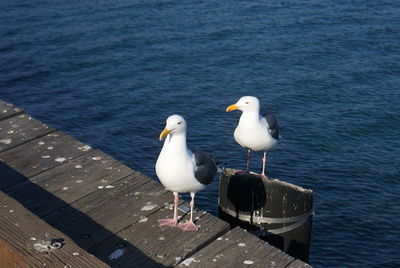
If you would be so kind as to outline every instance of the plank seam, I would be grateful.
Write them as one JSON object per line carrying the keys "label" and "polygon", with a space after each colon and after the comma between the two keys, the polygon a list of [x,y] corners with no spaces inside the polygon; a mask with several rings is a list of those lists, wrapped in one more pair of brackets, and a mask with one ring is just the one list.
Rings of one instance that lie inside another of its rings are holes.
{"label": "plank seam", "polygon": [[[86,249],[88,251],[98,245],[109,239],[111,237],[115,235],[116,236],[120,237],[119,234],[120,233],[124,231],[129,228],[135,224],[139,222],[139,220],[135,220],[137,221],[134,221],[130,224],[118,231],[109,236],[90,247]],[[162,209],[163,209],[163,207],[159,207],[159,208],[154,210],[154,211],[149,213],[147,216],[148,217],[156,213]],[[182,201],[181,204],[183,203]]]}
{"label": "plank seam", "polygon": [[[187,259],[194,255],[195,254],[200,251],[207,246],[216,241],[217,241],[217,238],[224,235],[230,231],[232,229],[229,227],[226,229],[224,229],[220,232],[215,234],[215,237],[211,238],[210,240],[206,241],[201,245],[199,245],[197,249],[190,254],[186,255],[185,258],[183,258],[177,263],[172,267],[176,267]],[[223,221],[225,222],[228,224],[230,224],[226,222],[227,221]]]}
{"label": "plank seam", "polygon": [[[117,196],[113,198],[110,198],[109,200],[105,199],[107,200],[100,206],[104,206],[114,202],[114,200],[120,198]],[[84,213],[85,215],[93,211],[98,209],[98,207],[97,206],[90,209]],[[118,193],[121,194],[127,192],[130,190],[130,187],[126,188],[128,189],[124,189]],[[88,196],[102,190],[95,190],[95,191],[88,195],[86,196]],[[126,179],[129,175],[130,176],[135,173],[132,173],[122,179]],[[146,184],[150,182],[146,181],[145,183],[139,185],[141,186]],[[136,178],[138,176],[136,176],[132,178]]]}
{"label": "plank seam", "polygon": [[4,154],[3,153],[15,148],[17,148],[19,146],[23,145],[27,143],[43,137],[49,134],[56,132],[58,130],[53,129],[53,130],[44,134],[42,134],[34,138],[25,140],[21,143],[10,147],[0,152],[0,154]]}
{"label": "plank seam", "polygon": [[[288,268],[291,264],[297,261],[302,261],[302,262],[304,261],[294,258],[291,262],[284,267],[284,268]],[[288,255],[290,256],[289,253]],[[306,264],[308,265],[307,262]]]}
{"label": "plank seam", "polygon": [[16,112],[15,114],[11,114],[1,120],[0,122],[4,121],[12,117],[17,116],[25,112],[24,111],[22,108],[21,110]]}
{"label": "plank seam", "polygon": [[[69,206],[73,207],[71,205],[78,202],[83,199],[97,192],[102,191],[99,189],[94,190],[96,191],[91,192],[72,202],[67,204],[66,206],[61,207],[54,211],[52,211],[49,213],[43,216],[43,220],[47,221],[46,220],[46,218],[47,218],[58,211],[63,209],[68,206]],[[117,181],[114,182],[113,184],[114,184],[120,181],[125,179],[135,173],[132,173],[126,176],[125,176]],[[74,209],[78,210],[81,208],[75,208],[74,206]],[[136,176],[132,178],[136,178],[138,176]],[[87,215],[87,212],[83,214]],[[92,210],[87,211],[89,212],[90,211]],[[147,182],[143,183],[144,184]],[[121,191],[122,192],[125,190]]]}
{"label": "plank seam", "polygon": [[[72,158],[67,161],[55,166],[49,168],[45,170],[43,170],[38,173],[34,175],[29,177],[24,175],[22,175],[28,179],[29,179],[42,174],[49,171],[53,170],[53,169],[61,166],[79,157],[81,157],[93,151],[91,150],[89,151],[83,152],[83,153]],[[24,180],[23,180],[11,185],[9,185],[7,186],[2,189],[3,191],[9,188],[20,184],[26,181]],[[44,135],[45,136],[51,133],[53,132],[51,132]],[[38,139],[42,137],[44,137],[42,136],[40,137],[38,137]],[[35,140],[34,138],[33,140],[29,140],[31,141]],[[6,164],[8,163],[2,162]],[[37,183],[31,182],[35,184]],[[14,148],[18,147],[16,146],[17,147],[12,147]],[[22,145],[21,143],[20,145]]]}

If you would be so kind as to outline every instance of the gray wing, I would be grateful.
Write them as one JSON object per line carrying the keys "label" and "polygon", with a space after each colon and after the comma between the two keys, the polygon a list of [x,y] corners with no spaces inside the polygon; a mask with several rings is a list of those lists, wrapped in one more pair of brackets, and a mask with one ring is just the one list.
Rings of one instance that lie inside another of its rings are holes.
{"label": "gray wing", "polygon": [[193,152],[195,159],[196,167],[195,172],[195,176],[198,181],[203,184],[209,184],[213,179],[217,171],[217,167],[215,162],[213,158],[206,154],[200,151],[193,151]]}
{"label": "gray wing", "polygon": [[269,113],[266,113],[265,116],[264,116],[268,124],[270,133],[273,138],[275,139],[279,139],[279,128],[276,117],[273,115]]}

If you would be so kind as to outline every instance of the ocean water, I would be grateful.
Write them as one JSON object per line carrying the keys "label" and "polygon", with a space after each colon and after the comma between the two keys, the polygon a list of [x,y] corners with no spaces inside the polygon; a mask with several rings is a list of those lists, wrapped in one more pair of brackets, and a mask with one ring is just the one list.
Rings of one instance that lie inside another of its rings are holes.
{"label": "ocean water", "polygon": [[[157,138],[168,116],[178,112],[188,121],[188,144],[190,148],[202,150],[211,154],[231,168],[245,168],[247,152],[234,142],[233,132],[241,112],[226,113],[224,109],[245,94],[259,97],[263,108],[275,114],[282,128],[280,144],[268,154],[267,175],[311,189],[315,192],[315,215],[313,224],[310,263],[316,267],[400,267],[400,142],[400,2],[396,0],[377,1],[365,0],[335,1],[312,0],[262,1],[208,1],[136,0],[92,1],[86,0],[40,1],[2,0],[0,4],[0,98],[24,108],[26,112],[96,148],[101,149],[127,165],[157,180],[153,166],[162,145]],[[197,195],[196,206],[217,214],[218,179]],[[255,153],[250,166],[253,171],[261,172],[261,153]]]}

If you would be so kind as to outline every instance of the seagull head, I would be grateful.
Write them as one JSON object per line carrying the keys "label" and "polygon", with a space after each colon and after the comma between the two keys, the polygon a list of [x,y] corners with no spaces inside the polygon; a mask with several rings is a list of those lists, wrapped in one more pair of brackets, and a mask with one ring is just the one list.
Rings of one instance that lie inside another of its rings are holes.
{"label": "seagull head", "polygon": [[185,119],[181,116],[176,114],[169,116],[166,121],[166,125],[164,129],[160,134],[159,139],[162,140],[170,134],[177,133],[181,133],[186,131],[186,127],[187,127]]}
{"label": "seagull head", "polygon": [[260,104],[259,99],[253,96],[243,96],[234,104],[231,105],[227,107],[226,112],[228,112],[239,109],[240,110],[243,112],[256,112],[258,113],[260,109]]}

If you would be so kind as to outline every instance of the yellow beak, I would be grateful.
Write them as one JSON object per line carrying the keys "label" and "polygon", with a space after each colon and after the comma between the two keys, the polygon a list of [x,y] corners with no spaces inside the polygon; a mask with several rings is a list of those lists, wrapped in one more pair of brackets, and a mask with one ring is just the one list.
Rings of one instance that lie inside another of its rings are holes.
{"label": "yellow beak", "polygon": [[239,109],[240,107],[235,104],[231,104],[233,105],[228,106],[226,110],[226,112],[228,112]]}
{"label": "yellow beak", "polygon": [[170,130],[166,128],[161,132],[159,137],[160,141],[164,139],[172,130]]}

